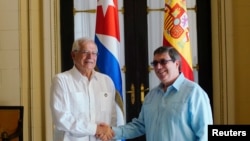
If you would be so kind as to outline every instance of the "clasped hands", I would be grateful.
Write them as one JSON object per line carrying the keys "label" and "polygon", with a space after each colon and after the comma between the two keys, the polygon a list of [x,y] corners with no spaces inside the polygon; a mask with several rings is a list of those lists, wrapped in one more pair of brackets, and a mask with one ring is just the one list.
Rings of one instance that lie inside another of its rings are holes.
{"label": "clasped hands", "polygon": [[103,141],[107,141],[112,139],[114,135],[114,133],[110,126],[104,123],[102,123],[98,125],[97,128],[96,134],[95,136],[101,140]]}

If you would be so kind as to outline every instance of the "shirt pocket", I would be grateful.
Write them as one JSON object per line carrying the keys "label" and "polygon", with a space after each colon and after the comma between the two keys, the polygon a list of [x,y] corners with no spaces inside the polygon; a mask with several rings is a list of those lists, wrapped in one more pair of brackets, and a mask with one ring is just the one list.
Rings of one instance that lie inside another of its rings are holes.
{"label": "shirt pocket", "polygon": [[72,113],[72,114],[77,115],[84,113],[89,113],[89,96],[86,94],[82,92],[71,92],[69,96],[69,100]]}
{"label": "shirt pocket", "polygon": [[181,119],[183,115],[186,115],[186,110],[188,107],[187,108],[187,103],[180,101],[176,102],[178,101],[168,101],[168,103],[163,103],[161,107],[163,109],[161,109],[165,115],[168,115],[170,119],[176,121],[176,120],[180,120],[180,117]]}
{"label": "shirt pocket", "polygon": [[110,112],[112,108],[112,106],[113,102],[112,104],[113,96],[110,94],[112,93],[106,92],[100,92],[101,98],[101,111],[103,111]]}

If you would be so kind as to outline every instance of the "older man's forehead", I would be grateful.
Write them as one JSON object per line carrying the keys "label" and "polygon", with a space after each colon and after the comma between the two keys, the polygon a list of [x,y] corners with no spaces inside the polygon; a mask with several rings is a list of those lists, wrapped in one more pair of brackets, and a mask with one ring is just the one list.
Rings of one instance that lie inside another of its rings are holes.
{"label": "older man's forehead", "polygon": [[80,44],[80,48],[93,48],[97,50],[97,48],[96,44],[92,41],[86,41],[88,42],[84,42]]}

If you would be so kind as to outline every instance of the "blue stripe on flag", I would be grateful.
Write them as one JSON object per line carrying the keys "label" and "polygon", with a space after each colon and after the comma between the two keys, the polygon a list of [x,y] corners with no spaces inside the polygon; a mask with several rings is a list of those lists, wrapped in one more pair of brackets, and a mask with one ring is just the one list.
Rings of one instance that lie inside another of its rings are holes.
{"label": "blue stripe on flag", "polygon": [[100,72],[101,72],[110,76],[114,83],[116,90],[118,91],[122,99],[122,82],[120,68],[118,60],[113,56],[111,52],[102,44],[96,35],[95,36],[95,41],[98,47],[98,51],[99,53],[97,61],[97,66]]}

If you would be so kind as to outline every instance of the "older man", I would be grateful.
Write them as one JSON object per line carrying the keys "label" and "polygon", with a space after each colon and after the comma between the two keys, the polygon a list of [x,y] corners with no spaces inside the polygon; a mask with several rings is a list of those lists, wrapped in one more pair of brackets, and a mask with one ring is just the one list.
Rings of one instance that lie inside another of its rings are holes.
{"label": "older man", "polygon": [[76,40],[73,44],[71,54],[74,64],[73,68],[67,71],[57,74],[54,78],[52,82],[51,91],[51,108],[54,125],[54,141],[94,141],[98,140],[96,137],[97,134],[101,133],[107,137],[107,138],[112,136],[112,132],[108,132],[107,126],[98,126],[98,124],[103,123],[111,125],[116,125],[116,118],[115,95],[115,87],[110,77],[104,74],[98,72],[94,70],[96,63],[97,59],[98,51],[97,47],[94,41],[88,38],[81,38]]}

